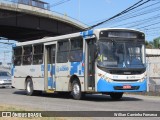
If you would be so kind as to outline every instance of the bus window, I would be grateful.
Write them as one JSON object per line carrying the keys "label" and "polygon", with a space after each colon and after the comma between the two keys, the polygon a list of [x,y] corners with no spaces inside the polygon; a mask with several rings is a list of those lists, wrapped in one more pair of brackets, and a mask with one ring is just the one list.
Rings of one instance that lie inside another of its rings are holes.
{"label": "bus window", "polygon": [[83,39],[81,38],[73,38],[75,39],[71,40],[71,47],[70,54],[69,58],[70,62],[77,62],[82,61],[83,47]]}
{"label": "bus window", "polygon": [[57,58],[57,62],[60,63],[64,63],[68,62],[68,56],[69,48],[69,44],[68,40],[66,40],[58,42],[58,47]]}
{"label": "bus window", "polygon": [[34,50],[33,55],[33,63],[34,65],[38,64],[42,64],[43,62],[43,45],[41,44],[37,45],[35,45],[33,46]]}
{"label": "bus window", "polygon": [[24,50],[23,53],[23,65],[30,65],[32,62],[32,46],[24,46],[23,49]]}
{"label": "bus window", "polygon": [[22,47],[17,47],[15,48],[14,49],[14,54],[13,58],[14,62],[14,65],[17,66],[21,65],[21,61],[22,53]]}

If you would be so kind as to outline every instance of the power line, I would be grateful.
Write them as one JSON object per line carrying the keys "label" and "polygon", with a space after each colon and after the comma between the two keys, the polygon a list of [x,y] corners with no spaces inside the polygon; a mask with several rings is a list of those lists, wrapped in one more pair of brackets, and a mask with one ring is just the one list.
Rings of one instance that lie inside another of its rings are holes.
{"label": "power line", "polygon": [[[125,16],[128,16],[128,15],[131,16],[133,13],[140,12],[140,11],[144,10],[150,7],[152,7],[158,5],[160,3],[160,1],[157,2],[147,6],[145,6],[146,7],[140,8],[140,9],[136,9],[125,14],[125,15],[123,15],[121,17],[119,17],[117,19],[114,19],[110,21],[105,24],[110,23],[111,21],[114,21],[116,22],[119,21],[119,19],[124,18]],[[100,21],[104,21],[105,19],[97,20],[97,21],[92,22],[92,25],[93,23],[96,23]],[[88,24],[91,24],[91,23],[88,23]],[[160,8],[159,6],[158,8]],[[144,14],[144,13],[143,13]],[[126,19],[126,18],[125,19]],[[117,19],[118,19],[118,20]],[[124,20],[124,19],[123,19]],[[115,20],[116,20],[116,21]]]}
{"label": "power line", "polygon": [[154,25],[160,24],[160,22],[155,22],[157,23],[149,24],[149,25],[137,28],[138,29],[140,29],[148,27]]}
{"label": "power line", "polygon": [[53,7],[63,4],[72,0],[62,0],[58,2],[51,5],[50,4],[50,8]]}
{"label": "power line", "polygon": [[136,14],[131,14],[127,15],[129,14],[125,15],[124,15],[118,18],[108,22],[108,24],[109,24],[113,23],[111,24],[115,23],[114,24],[122,21],[126,21],[128,19],[135,18],[141,16],[145,16],[143,15],[149,14],[154,12],[158,12],[160,9],[160,7],[155,7],[157,8],[153,8],[145,11],[140,12]]}
{"label": "power line", "polygon": [[[119,25],[116,25],[111,27],[120,27],[120,26],[124,26],[124,25],[130,25],[130,26],[126,26],[128,28],[134,27],[138,25],[142,25],[147,23],[151,21],[155,21],[155,20],[160,19],[160,14],[157,14],[146,19],[142,19],[137,21],[134,21],[135,22],[131,21],[131,22],[124,23]],[[131,25],[132,25],[132,26]]]}
{"label": "power line", "polygon": [[[129,7],[121,12],[108,19],[96,24],[91,26],[85,29],[91,29],[98,26],[103,24],[109,21],[122,15],[128,12],[141,6],[145,4],[150,1],[152,0],[148,0],[144,2],[142,1],[144,0],[141,0],[139,1],[133,5]],[[143,2],[143,3],[142,4],[142,2]]]}

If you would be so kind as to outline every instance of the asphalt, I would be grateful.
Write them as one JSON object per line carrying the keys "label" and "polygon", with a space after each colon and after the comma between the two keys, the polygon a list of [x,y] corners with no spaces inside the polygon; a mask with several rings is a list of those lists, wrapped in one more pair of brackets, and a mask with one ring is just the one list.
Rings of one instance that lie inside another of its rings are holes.
{"label": "asphalt", "polygon": [[[124,95],[122,99],[117,101],[113,101],[110,97],[111,96],[97,94],[99,95],[86,95],[86,97],[82,100],[75,100],[71,98],[73,97],[56,94],[44,94],[37,96],[26,96],[26,94],[24,90],[20,90],[9,88],[0,88],[0,104],[16,105],[35,109],[45,111],[160,111],[160,96],[150,96],[142,95],[124,94]],[[150,117],[144,118],[149,120],[153,118]],[[113,117],[109,119],[116,119]],[[122,118],[121,119],[125,119],[127,118],[120,117]],[[157,118],[154,118],[158,120],[159,118],[155,117]],[[100,119],[105,119],[104,117]],[[120,119],[120,118],[116,118],[117,119]],[[95,118],[98,119],[100,118]]]}

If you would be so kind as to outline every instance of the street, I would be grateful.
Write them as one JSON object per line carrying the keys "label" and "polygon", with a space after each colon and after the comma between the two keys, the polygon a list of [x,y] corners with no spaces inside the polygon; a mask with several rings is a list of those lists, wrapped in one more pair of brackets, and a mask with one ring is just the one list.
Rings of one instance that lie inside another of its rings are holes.
{"label": "street", "polygon": [[159,111],[160,109],[160,97],[158,96],[144,96],[138,95],[124,94],[123,98],[121,100],[117,101],[113,101],[110,97],[111,96],[103,95],[86,95],[86,97],[82,100],[75,100],[70,97],[61,96],[56,94],[43,94],[39,96],[27,96],[25,95],[25,91],[21,90],[14,89],[8,88],[0,88],[0,103],[3,104],[10,104],[22,106],[26,106],[31,108],[40,109],[47,111],[95,111]]}

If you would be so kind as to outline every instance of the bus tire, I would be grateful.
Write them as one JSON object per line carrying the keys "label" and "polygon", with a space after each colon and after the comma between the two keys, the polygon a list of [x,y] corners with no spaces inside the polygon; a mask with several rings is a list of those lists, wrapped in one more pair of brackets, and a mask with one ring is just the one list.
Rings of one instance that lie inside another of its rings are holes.
{"label": "bus tire", "polygon": [[27,78],[26,85],[26,92],[28,96],[32,96],[34,93],[33,83],[31,78]]}
{"label": "bus tire", "polygon": [[78,81],[76,80],[75,79],[72,83],[72,91],[71,92],[72,96],[75,100],[79,100],[82,99],[82,94],[80,85]]}
{"label": "bus tire", "polygon": [[116,92],[118,93],[112,92],[114,93],[110,93],[110,97],[114,100],[118,100],[122,98],[123,94],[123,91],[122,93],[120,92],[121,93]]}

